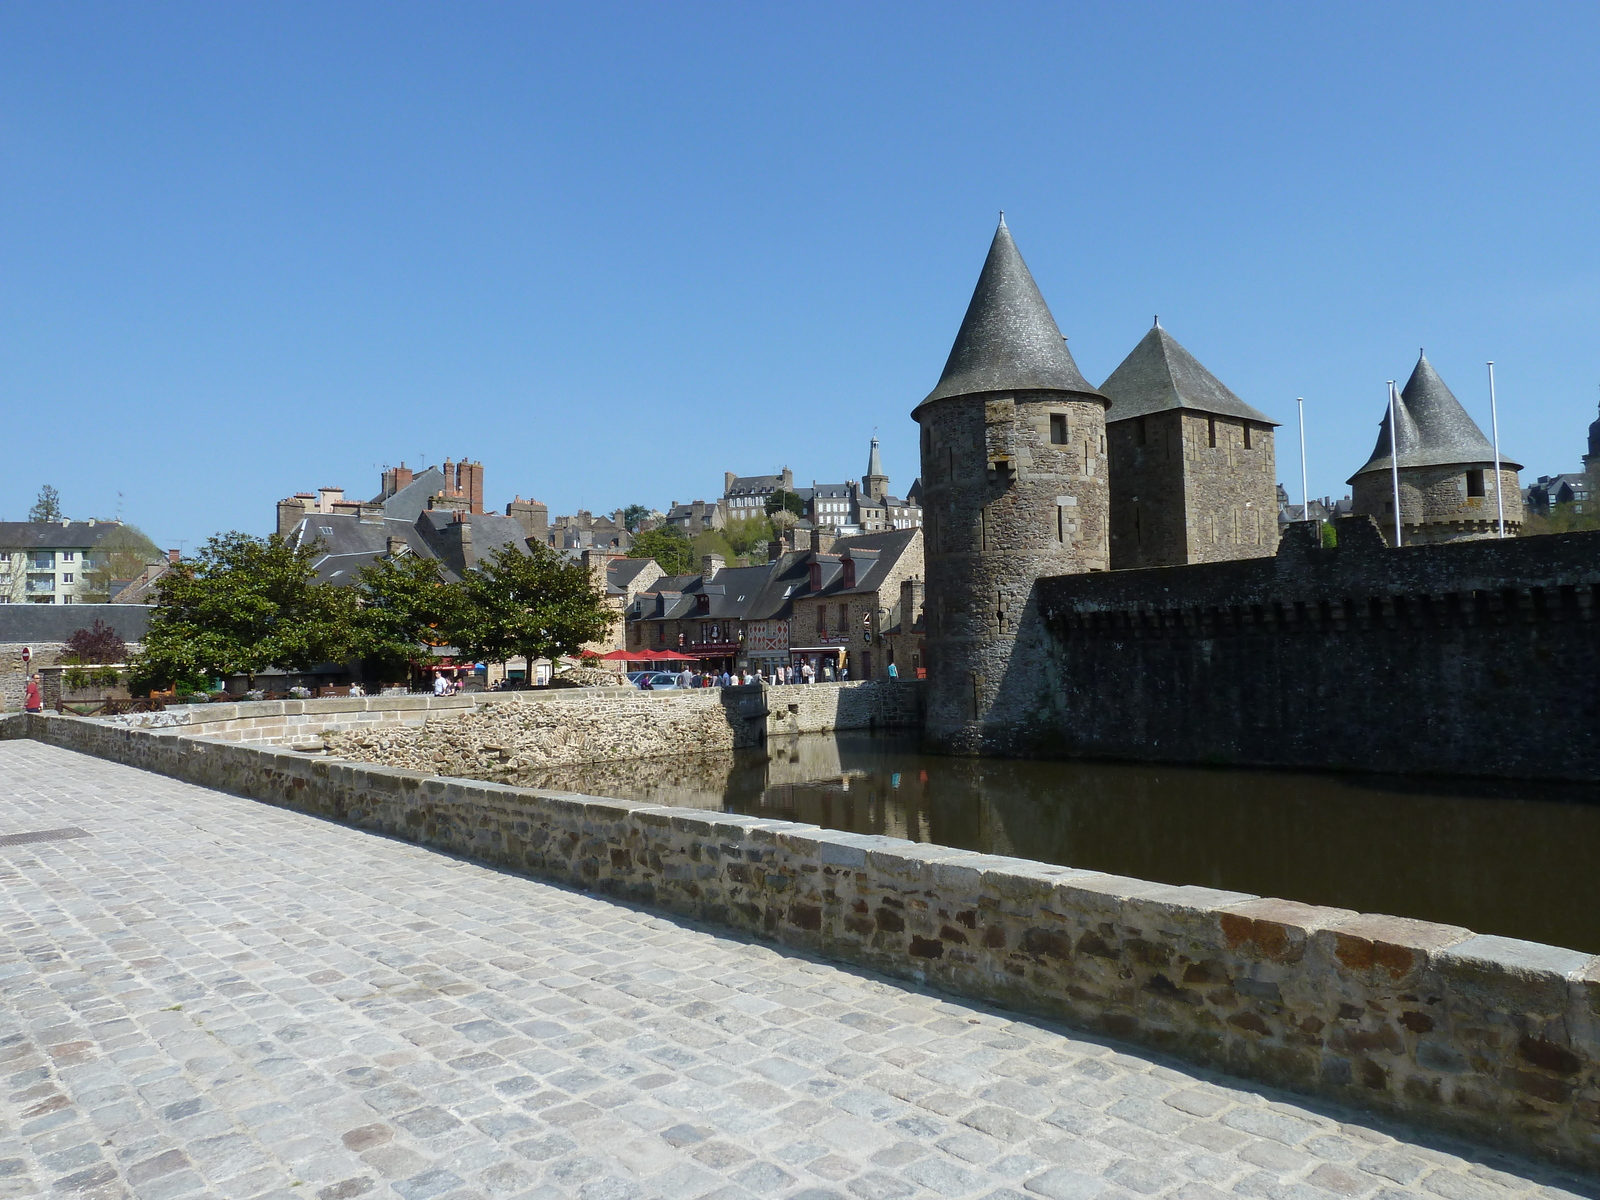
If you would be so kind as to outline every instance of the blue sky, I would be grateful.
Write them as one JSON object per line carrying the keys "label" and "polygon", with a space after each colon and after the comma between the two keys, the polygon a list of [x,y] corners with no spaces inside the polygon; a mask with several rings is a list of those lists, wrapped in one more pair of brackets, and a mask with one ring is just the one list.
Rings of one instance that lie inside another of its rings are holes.
{"label": "blue sky", "polygon": [[1338,494],[1372,448],[1388,378],[1406,378],[1420,345],[1487,428],[1486,358],[1497,359],[1504,451],[1536,474],[1575,470],[1600,395],[1599,8],[1593,5],[887,5],[93,4],[0,6],[0,394],[9,464],[0,482],[0,517],[18,520],[47,481],[76,518],[122,514],[171,547],[229,528],[268,532],[279,496],[328,484],[371,495],[382,464],[480,457],[491,505],[531,493],[557,512],[718,496],[724,469],[756,474],[789,464],[803,481],[859,478],[874,429],[896,492],[917,474],[911,409],[936,381],[1002,208],[1086,375],[1103,380],[1159,314],[1170,331],[1245,399],[1285,423],[1278,475],[1299,496],[1293,397],[1307,396],[1312,494]]}

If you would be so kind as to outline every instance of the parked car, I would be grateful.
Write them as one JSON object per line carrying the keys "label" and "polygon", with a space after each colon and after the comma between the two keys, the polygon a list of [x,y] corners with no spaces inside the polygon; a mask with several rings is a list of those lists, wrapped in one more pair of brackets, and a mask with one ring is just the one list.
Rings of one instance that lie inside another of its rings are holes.
{"label": "parked car", "polygon": [[652,671],[629,673],[628,679],[638,688],[647,675],[651,682],[651,690],[671,690],[679,687],[677,675],[668,672]]}

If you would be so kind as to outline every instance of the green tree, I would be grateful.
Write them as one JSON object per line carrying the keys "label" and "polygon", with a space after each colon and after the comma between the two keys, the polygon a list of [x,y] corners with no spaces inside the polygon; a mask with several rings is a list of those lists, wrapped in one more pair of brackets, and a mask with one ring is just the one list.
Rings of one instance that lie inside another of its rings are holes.
{"label": "green tree", "polygon": [[699,571],[702,557],[709,554],[719,555],[731,563],[737,556],[736,551],[721,531],[706,530],[695,537],[691,545],[690,567],[686,573],[695,573]]}
{"label": "green tree", "polygon": [[753,516],[729,521],[722,532],[723,536],[735,554],[744,555],[762,548],[776,536],[771,519],[765,516]]}
{"label": "green tree", "polygon": [[52,485],[44,484],[37,495],[36,501],[29,513],[28,520],[38,522],[58,522],[63,518],[57,490]]}
{"label": "green tree", "polygon": [[522,655],[528,659],[530,678],[534,661],[576,654],[584,643],[598,640],[610,627],[613,614],[605,607],[603,595],[593,586],[587,568],[542,545],[532,544],[526,553],[512,545],[502,546],[487,563],[468,573],[461,586],[461,604],[451,620],[451,643],[472,658],[499,661]]}
{"label": "green tree", "polygon": [[408,678],[411,663],[431,660],[431,646],[443,643],[460,620],[462,587],[444,582],[439,561],[411,554],[396,558],[383,558],[360,570],[360,606],[353,619],[352,649],[384,679]]}
{"label": "green tree", "polygon": [[681,529],[675,526],[663,526],[637,534],[628,553],[629,558],[653,558],[665,573],[672,575],[681,575],[689,573],[693,559],[693,547]]}
{"label": "green tree", "polygon": [[140,653],[134,658],[135,680],[144,687],[244,673],[249,678],[271,665],[298,670],[349,657],[356,591],[313,582],[319,544],[292,547],[277,534],[263,540],[237,531],[211,537],[194,558],[181,562],[158,582],[156,607]]}
{"label": "green tree", "polygon": [[767,499],[765,505],[765,511],[768,517],[780,511],[786,511],[792,513],[797,517],[805,517],[805,502],[799,495],[793,492],[780,489],[772,493]]}
{"label": "green tree", "polygon": [[82,575],[79,596],[81,602],[107,602],[111,599],[112,581],[130,580],[139,576],[150,566],[161,561],[163,555],[155,543],[136,526],[121,525],[104,535],[86,557],[86,566]]}
{"label": "green tree", "polygon": [[631,532],[637,531],[640,523],[650,515],[650,510],[647,506],[640,504],[632,504],[625,507],[622,511],[623,525]]}

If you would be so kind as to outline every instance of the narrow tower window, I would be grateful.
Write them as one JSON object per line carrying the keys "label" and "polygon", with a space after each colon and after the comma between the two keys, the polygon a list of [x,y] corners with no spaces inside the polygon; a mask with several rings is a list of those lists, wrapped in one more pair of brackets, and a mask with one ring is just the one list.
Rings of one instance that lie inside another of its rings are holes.
{"label": "narrow tower window", "polygon": [[1068,445],[1068,428],[1066,414],[1050,414],[1050,440],[1053,445]]}
{"label": "narrow tower window", "polygon": [[984,506],[980,510],[979,516],[980,550],[985,551],[989,550],[989,513],[988,506]]}
{"label": "narrow tower window", "polygon": [[1059,504],[1056,508],[1056,536],[1058,542],[1065,543],[1064,516],[1065,508]]}
{"label": "narrow tower window", "polygon": [[1466,471],[1466,481],[1467,497],[1485,497],[1485,488],[1484,473],[1482,469],[1474,469]]}
{"label": "narrow tower window", "polygon": [[1137,445],[1142,446],[1147,445],[1147,432],[1145,417],[1141,416],[1137,418],[1136,431]]}
{"label": "narrow tower window", "polygon": [[1216,421],[1214,417],[1208,417],[1208,447],[1215,448],[1217,444],[1216,433]]}
{"label": "narrow tower window", "polygon": [[1250,423],[1247,421],[1243,423],[1243,447],[1247,450],[1252,448],[1252,440]]}

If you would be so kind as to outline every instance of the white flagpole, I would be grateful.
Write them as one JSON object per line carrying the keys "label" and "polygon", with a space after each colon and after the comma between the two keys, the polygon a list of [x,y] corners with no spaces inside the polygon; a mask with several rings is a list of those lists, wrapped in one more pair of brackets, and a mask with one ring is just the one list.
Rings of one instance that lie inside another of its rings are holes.
{"label": "white flagpole", "polygon": [[1394,546],[1398,548],[1402,543],[1403,538],[1398,468],[1398,440],[1397,405],[1395,381],[1388,381],[1390,419],[1392,484],[1394,516]]}
{"label": "white flagpole", "polygon": [[1505,529],[1501,461],[1498,437],[1498,425],[1494,367],[1494,363],[1491,359],[1487,364],[1491,405],[1491,413],[1494,453],[1494,475],[1497,503],[1498,537],[1504,539]]}
{"label": "white flagpole", "polygon": [[1307,478],[1304,413],[1304,398],[1297,398],[1297,402],[1299,418],[1299,428],[1302,483],[1302,520],[1309,520],[1309,506]]}

